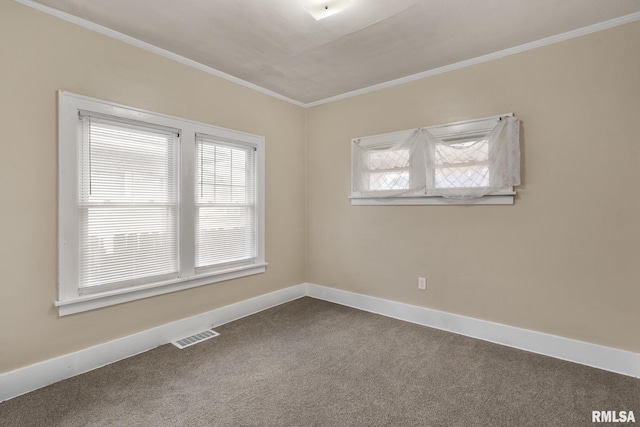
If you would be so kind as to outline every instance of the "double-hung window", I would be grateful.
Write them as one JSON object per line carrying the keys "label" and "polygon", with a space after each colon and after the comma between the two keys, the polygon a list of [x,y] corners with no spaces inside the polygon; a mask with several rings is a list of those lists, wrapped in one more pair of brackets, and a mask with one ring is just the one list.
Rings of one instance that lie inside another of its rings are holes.
{"label": "double-hung window", "polygon": [[266,264],[264,254],[264,138],[258,136],[114,104],[60,91],[59,99],[59,297],[56,304],[63,315],[234,278],[264,272]]}
{"label": "double-hung window", "polygon": [[353,205],[401,204],[513,204],[513,186],[520,184],[519,122],[511,113],[476,120],[352,139],[352,178],[351,201]]}

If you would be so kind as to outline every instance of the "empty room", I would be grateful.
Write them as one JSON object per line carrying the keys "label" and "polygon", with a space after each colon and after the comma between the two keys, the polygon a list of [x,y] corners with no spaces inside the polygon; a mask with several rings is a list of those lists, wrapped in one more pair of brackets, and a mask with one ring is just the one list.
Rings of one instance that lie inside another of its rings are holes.
{"label": "empty room", "polygon": [[640,167],[640,0],[197,0],[193,1],[111,0],[0,0],[0,119],[3,131],[0,159],[2,190],[0,316],[0,426],[550,426],[637,425],[640,421],[640,201],[637,184]]}

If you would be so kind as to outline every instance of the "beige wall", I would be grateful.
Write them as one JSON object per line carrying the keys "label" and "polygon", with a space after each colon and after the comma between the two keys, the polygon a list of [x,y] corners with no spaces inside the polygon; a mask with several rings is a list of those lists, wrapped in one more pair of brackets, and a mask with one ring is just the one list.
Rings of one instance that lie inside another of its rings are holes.
{"label": "beige wall", "polygon": [[[0,272],[0,373],[110,340],[282,288],[302,283],[304,279],[304,115],[303,109],[217,78],[7,0],[0,0],[0,125],[0,187],[2,206],[0,213]],[[53,306],[57,291],[57,242],[57,180],[56,93],[59,89],[225,127],[266,136],[266,237],[267,273],[60,318]]]}
{"label": "beige wall", "polygon": [[[640,166],[639,126],[640,108],[640,22],[377,92],[305,110],[81,28],[7,0],[0,0],[0,108],[1,246],[0,261],[0,373],[306,281],[624,349],[640,352],[635,326],[640,323],[640,262],[640,201],[635,184]],[[56,297],[57,168],[56,93],[59,89],[266,136],[267,152],[267,273],[60,318],[52,304]],[[485,116],[512,111],[522,119],[524,183],[514,206],[352,207],[349,203],[349,140],[354,137]],[[429,291],[417,290],[417,276],[427,276]]]}
{"label": "beige wall", "polygon": [[[632,351],[640,352],[637,328],[640,323],[640,193],[637,186],[640,169],[640,23],[635,23],[307,110],[307,281],[319,284]],[[350,138],[487,116],[512,111],[522,120],[523,180],[515,206],[447,206],[385,207],[350,206]],[[417,276],[428,277],[428,291],[417,290]]]}

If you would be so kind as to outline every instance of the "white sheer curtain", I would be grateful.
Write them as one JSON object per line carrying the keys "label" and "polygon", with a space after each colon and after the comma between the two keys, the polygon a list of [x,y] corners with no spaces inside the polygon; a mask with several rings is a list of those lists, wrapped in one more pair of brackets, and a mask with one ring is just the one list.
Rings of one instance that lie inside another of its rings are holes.
{"label": "white sheer curtain", "polygon": [[425,128],[417,129],[405,140],[384,148],[355,144],[353,154],[353,196],[360,197],[437,196],[456,199],[471,199],[502,191],[507,191],[520,184],[519,120],[515,117],[502,117],[491,131],[484,134],[440,139]]}

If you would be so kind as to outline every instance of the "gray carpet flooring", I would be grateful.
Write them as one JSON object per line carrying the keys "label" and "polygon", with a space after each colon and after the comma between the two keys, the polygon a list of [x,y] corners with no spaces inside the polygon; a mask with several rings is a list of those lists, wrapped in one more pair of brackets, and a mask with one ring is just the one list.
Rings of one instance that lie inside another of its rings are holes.
{"label": "gray carpet flooring", "polygon": [[216,328],[220,336],[183,350],[167,344],[148,352],[55,384],[0,404],[0,425],[5,426],[591,426],[591,410],[631,410],[640,417],[640,380],[380,316],[310,298],[303,298]]}

